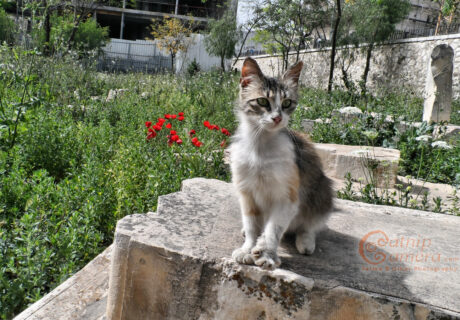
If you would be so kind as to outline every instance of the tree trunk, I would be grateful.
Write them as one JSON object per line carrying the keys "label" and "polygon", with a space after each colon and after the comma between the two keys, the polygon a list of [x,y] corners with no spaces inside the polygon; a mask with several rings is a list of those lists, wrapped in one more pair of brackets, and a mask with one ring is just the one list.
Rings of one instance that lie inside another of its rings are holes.
{"label": "tree trunk", "polygon": [[342,65],[341,69],[342,73],[342,79],[346,88],[350,93],[352,90],[352,85],[349,78],[347,71],[343,65]]}
{"label": "tree trunk", "polygon": [[50,16],[50,11],[48,7],[47,9],[47,2],[48,1],[44,0],[43,3],[45,10],[44,31],[45,29],[45,42],[43,50],[45,55],[50,55],[50,35],[51,31]]}
{"label": "tree trunk", "polygon": [[335,63],[336,47],[338,29],[341,17],[341,5],[340,1],[342,0],[338,0],[336,1],[337,7],[337,15],[334,26],[332,38],[332,44],[330,62],[330,68],[328,86],[328,90],[329,94],[332,91],[333,79]]}
{"label": "tree trunk", "polygon": [[442,11],[445,1],[445,0],[439,2],[440,7],[439,9],[439,13],[438,17],[435,31],[435,35],[438,35],[439,29],[441,24],[442,16]]}
{"label": "tree trunk", "polygon": [[81,20],[79,19],[73,27],[69,38],[67,46],[68,50],[70,50],[72,49],[72,45],[74,41],[75,36],[78,29],[79,24]]}
{"label": "tree trunk", "polygon": [[172,52],[171,54],[171,72],[174,73],[175,73],[174,66],[174,60],[175,56]]}
{"label": "tree trunk", "polygon": [[368,74],[370,69],[370,65],[373,47],[375,45],[372,43],[370,44],[369,45],[367,51],[366,59],[366,63],[364,71],[360,85],[361,87],[361,92],[362,96],[365,96],[366,94],[367,88],[366,86]]}
{"label": "tree trunk", "polygon": [[222,72],[225,72],[225,60],[224,56],[221,56],[221,66]]}
{"label": "tree trunk", "polygon": [[238,53],[233,64],[232,63],[232,68],[234,67],[242,53],[243,48],[246,41],[250,33],[255,25],[257,24],[261,17],[260,17],[254,21],[254,22],[250,27],[244,37],[242,42]]}

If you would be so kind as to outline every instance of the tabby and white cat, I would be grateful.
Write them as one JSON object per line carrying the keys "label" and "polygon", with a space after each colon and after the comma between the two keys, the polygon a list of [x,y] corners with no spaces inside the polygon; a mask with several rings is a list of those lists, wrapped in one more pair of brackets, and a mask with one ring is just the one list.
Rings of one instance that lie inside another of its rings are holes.
{"label": "tabby and white cat", "polygon": [[331,182],[323,173],[320,161],[312,146],[304,136],[286,128],[291,114],[296,109],[298,97],[298,81],[304,63],[299,62],[293,66],[278,80],[264,76],[255,60],[248,58],[244,62],[241,73],[239,102],[236,112],[239,121],[239,125],[230,148],[232,179],[239,196],[245,239],[243,246],[233,252],[232,257],[239,263],[254,264],[267,269],[272,269],[280,265],[277,250],[280,240],[285,232],[293,232],[296,236],[296,247],[300,254],[312,254],[315,248],[315,235],[324,224],[333,206]]}

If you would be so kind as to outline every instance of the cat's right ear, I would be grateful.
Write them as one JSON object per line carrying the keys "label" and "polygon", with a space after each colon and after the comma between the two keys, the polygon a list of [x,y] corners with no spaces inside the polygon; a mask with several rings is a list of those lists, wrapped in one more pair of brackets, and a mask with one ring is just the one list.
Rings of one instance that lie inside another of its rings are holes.
{"label": "cat's right ear", "polygon": [[245,60],[242,67],[241,74],[240,83],[243,88],[247,87],[254,79],[262,79],[263,75],[260,69],[260,68],[255,60],[249,57],[245,59]]}

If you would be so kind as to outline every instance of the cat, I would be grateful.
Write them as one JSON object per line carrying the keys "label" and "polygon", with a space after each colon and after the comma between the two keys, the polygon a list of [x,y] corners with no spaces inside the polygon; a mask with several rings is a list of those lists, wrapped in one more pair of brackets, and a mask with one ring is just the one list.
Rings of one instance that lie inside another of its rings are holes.
{"label": "cat", "polygon": [[303,134],[292,131],[287,128],[290,116],[297,107],[299,78],[303,65],[301,61],[289,68],[281,78],[277,79],[264,76],[255,60],[251,58],[245,58],[241,71],[239,100],[235,111],[239,124],[229,149],[233,184],[237,190],[241,212],[245,239],[244,244],[233,252],[232,257],[239,263],[256,265],[266,269],[273,269],[279,266],[281,262],[277,254],[277,250],[281,238],[287,231],[296,235],[295,245],[300,254],[312,254],[315,249],[316,233],[323,227],[333,207],[333,194],[330,180],[324,175],[319,158],[312,145]]}

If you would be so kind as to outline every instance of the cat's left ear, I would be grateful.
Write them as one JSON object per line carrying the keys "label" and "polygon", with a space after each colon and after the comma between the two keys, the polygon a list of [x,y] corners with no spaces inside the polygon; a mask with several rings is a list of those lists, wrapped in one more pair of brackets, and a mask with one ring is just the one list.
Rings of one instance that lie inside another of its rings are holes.
{"label": "cat's left ear", "polygon": [[286,82],[290,82],[294,85],[297,86],[303,66],[303,62],[302,61],[298,61],[295,65],[292,66],[287,70],[283,76],[283,81]]}

